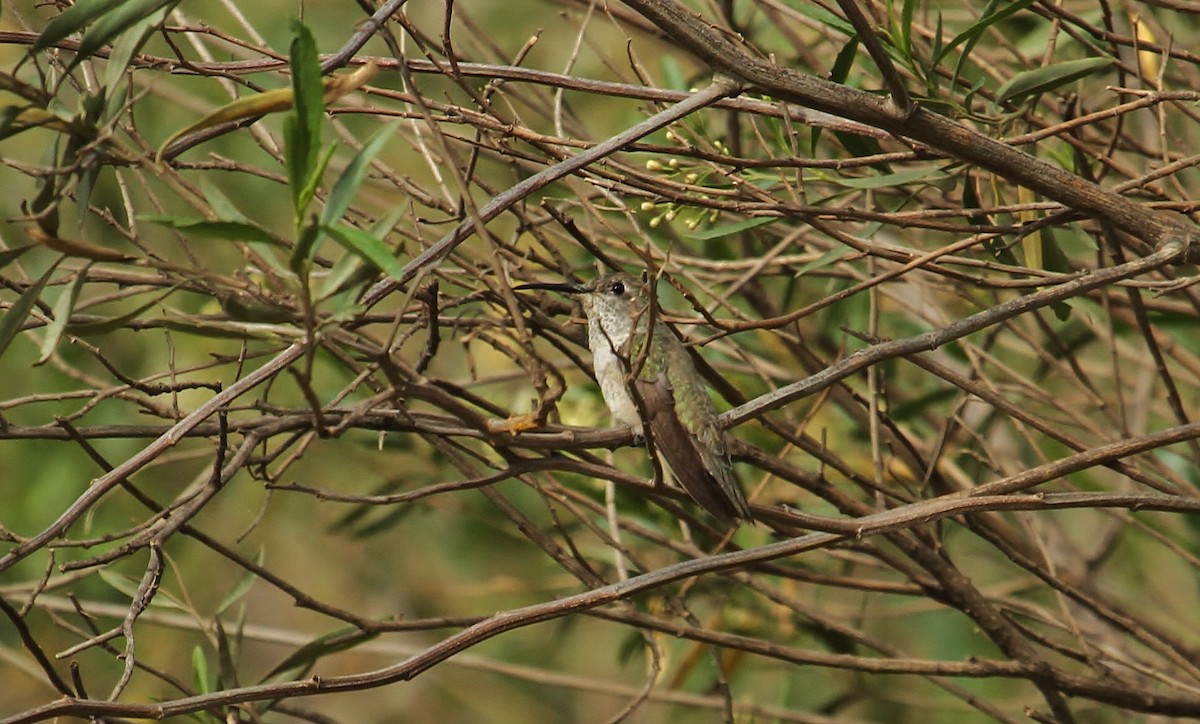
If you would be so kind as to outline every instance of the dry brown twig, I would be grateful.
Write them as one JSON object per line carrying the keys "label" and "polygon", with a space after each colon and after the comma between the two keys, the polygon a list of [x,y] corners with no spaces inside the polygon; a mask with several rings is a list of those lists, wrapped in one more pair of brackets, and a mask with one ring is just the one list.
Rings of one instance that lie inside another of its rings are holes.
{"label": "dry brown twig", "polygon": [[[496,663],[562,690],[575,718],[670,720],[680,706],[728,720],[749,712],[800,721],[863,718],[902,706],[915,717],[935,707],[993,721],[1200,715],[1200,641],[1188,620],[1198,595],[1184,586],[1200,561],[1195,533],[1200,359],[1189,329],[1200,310],[1189,264],[1198,258],[1195,101],[1200,59],[1163,33],[1200,15],[1189,3],[1136,2],[1093,23],[1074,0],[976,14],[925,3],[841,0],[815,12],[768,1],[698,7],[665,0],[539,13],[546,26],[505,34],[489,9],[393,2],[354,6],[361,23],[322,23],[309,7],[320,73],[379,67],[371,82],[313,117],[338,136],[328,169],[303,199],[303,123],[268,111],[297,103],[287,53],[262,41],[274,10],[228,6],[229,17],[147,16],[145,43],[130,52],[139,27],[102,39],[103,19],[48,38],[55,12],[16,2],[0,42],[27,54],[0,77],[15,99],[0,116],[0,162],[12,179],[0,261],[0,370],[0,446],[21,473],[1,482],[0,608],[16,632],[29,672],[45,689],[29,699],[0,693],[0,722],[34,722],[58,717],[163,718],[192,712],[250,722],[273,710],[318,720],[337,709],[317,694],[362,691],[382,710],[396,710],[400,689],[440,712],[465,688],[511,704],[516,721],[546,717],[498,679],[462,685],[447,661],[488,641]],[[652,485],[654,466],[628,430],[604,428],[578,314],[568,301],[513,291],[519,281],[590,278],[597,263],[661,274],[662,315],[696,345],[702,371],[722,398],[736,459],[761,523],[729,535],[675,490]],[[365,660],[372,638],[422,633],[405,659]],[[154,163],[160,141],[222,105],[231,119],[172,142]],[[552,655],[528,656],[537,623],[566,620]],[[290,636],[283,656],[253,636],[264,619]],[[192,623],[159,630],[168,600]],[[175,651],[197,646],[190,663],[161,654],[158,635]],[[645,661],[605,647],[616,631]],[[1022,32],[1050,37],[1027,59]],[[438,680],[444,700],[416,685]]]}

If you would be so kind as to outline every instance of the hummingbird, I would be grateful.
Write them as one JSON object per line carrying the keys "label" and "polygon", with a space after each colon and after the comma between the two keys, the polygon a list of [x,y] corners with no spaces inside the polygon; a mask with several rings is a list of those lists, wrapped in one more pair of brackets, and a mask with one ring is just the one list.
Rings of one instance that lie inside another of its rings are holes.
{"label": "hummingbird", "polygon": [[[714,405],[686,349],[675,333],[652,312],[653,290],[648,284],[622,271],[600,276],[585,284],[559,283],[522,284],[515,289],[536,289],[554,291],[577,297],[585,313],[595,375],[603,397],[614,419],[642,437],[647,422],[654,444],[683,488],[699,505],[724,522],[753,521],[751,509],[736,478]],[[645,421],[635,397],[641,400]]]}

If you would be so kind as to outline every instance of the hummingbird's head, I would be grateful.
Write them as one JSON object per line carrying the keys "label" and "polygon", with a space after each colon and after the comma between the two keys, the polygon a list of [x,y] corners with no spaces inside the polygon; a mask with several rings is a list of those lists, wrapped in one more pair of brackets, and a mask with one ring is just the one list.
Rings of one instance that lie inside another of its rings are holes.
{"label": "hummingbird's head", "polygon": [[648,305],[647,285],[643,280],[623,272],[614,272],[597,277],[585,284],[558,283],[548,284],[539,283],[520,285],[515,289],[541,289],[555,291],[574,296],[579,299],[590,324],[599,325],[610,339],[620,343],[627,339],[637,319],[646,312]]}
{"label": "hummingbird's head", "polygon": [[591,318],[593,309],[600,316],[617,315],[630,318],[639,313],[645,305],[644,291],[646,287],[642,281],[624,272],[615,272],[597,277],[590,282],[581,286],[578,295],[585,310]]}

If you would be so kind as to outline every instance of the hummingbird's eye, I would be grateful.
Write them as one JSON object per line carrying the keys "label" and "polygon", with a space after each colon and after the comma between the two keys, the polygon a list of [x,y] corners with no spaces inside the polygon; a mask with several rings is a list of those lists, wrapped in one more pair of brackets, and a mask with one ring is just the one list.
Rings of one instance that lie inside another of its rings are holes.
{"label": "hummingbird's eye", "polygon": [[624,283],[620,281],[616,281],[611,285],[610,289],[613,294],[619,296],[623,295],[625,291],[625,287]]}

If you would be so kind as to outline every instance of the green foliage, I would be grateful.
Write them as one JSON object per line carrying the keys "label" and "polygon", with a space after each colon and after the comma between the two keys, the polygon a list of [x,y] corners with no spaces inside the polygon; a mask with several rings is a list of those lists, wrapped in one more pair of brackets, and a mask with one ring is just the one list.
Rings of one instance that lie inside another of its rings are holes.
{"label": "green foliage", "polygon": [[[1200,710],[1185,652],[1195,649],[1198,445],[1190,406],[1200,395],[1191,266],[1168,264],[1099,285],[1092,280],[1157,253],[1154,231],[1192,209],[1200,131],[1185,106],[1198,65],[1179,40],[1200,13],[1136,0],[1106,16],[1085,2],[877,0],[860,4],[880,45],[857,33],[837,3],[698,5],[663,21],[696,18],[792,91],[773,93],[763,84],[702,107],[523,197],[513,188],[704,90],[712,72],[669,28],[651,29],[633,1],[601,23],[578,8],[547,14],[528,4],[451,3],[434,15],[384,5],[376,23],[348,0],[299,6],[241,2],[236,17],[201,2],[4,2],[11,65],[0,69],[0,220],[0,581],[14,616],[0,680],[45,680],[0,691],[0,718],[72,715],[134,720],[200,693],[196,721],[345,718],[385,721],[412,710],[445,721],[719,720],[1003,720],[1075,718],[1103,723]],[[657,310],[701,358],[759,523],[725,531],[656,471],[645,440],[610,426],[577,303],[520,287],[523,283],[591,279],[604,264],[661,275]],[[1144,232],[1078,201],[1086,196],[1161,212]],[[63,692],[33,662],[30,640],[72,679]],[[919,107],[906,118],[879,102],[900,83]],[[1053,182],[1017,184],[1014,158]],[[166,563],[147,577],[148,546]]]}
{"label": "green foliage", "polygon": [[1108,58],[1086,58],[1049,65],[1022,72],[1014,76],[996,91],[996,103],[1013,102],[1056,89],[1062,86],[1087,77],[1110,67],[1114,61]]}
{"label": "green foliage", "polygon": [[290,51],[294,105],[294,112],[286,117],[284,127],[288,176],[297,223],[303,218],[322,177],[332,149],[321,152],[321,133],[324,115],[323,89],[320,80],[321,72],[315,40],[310,30],[302,24],[296,23],[293,28],[295,34]]}
{"label": "green foliage", "polygon": [[122,60],[126,62],[148,33],[151,24],[159,23],[168,11],[178,4],[179,0],[80,0],[49,23],[30,49],[34,52],[43,50],[78,32],[85,33],[67,70],[95,55],[100,49],[133,28],[132,36],[138,39],[130,46],[125,44],[115,58],[117,67],[123,68]]}
{"label": "green foliage", "polygon": [[27,287],[16,301],[0,317],[0,357],[19,332],[38,300],[44,287],[54,273],[58,265],[57,260],[32,284]]}

